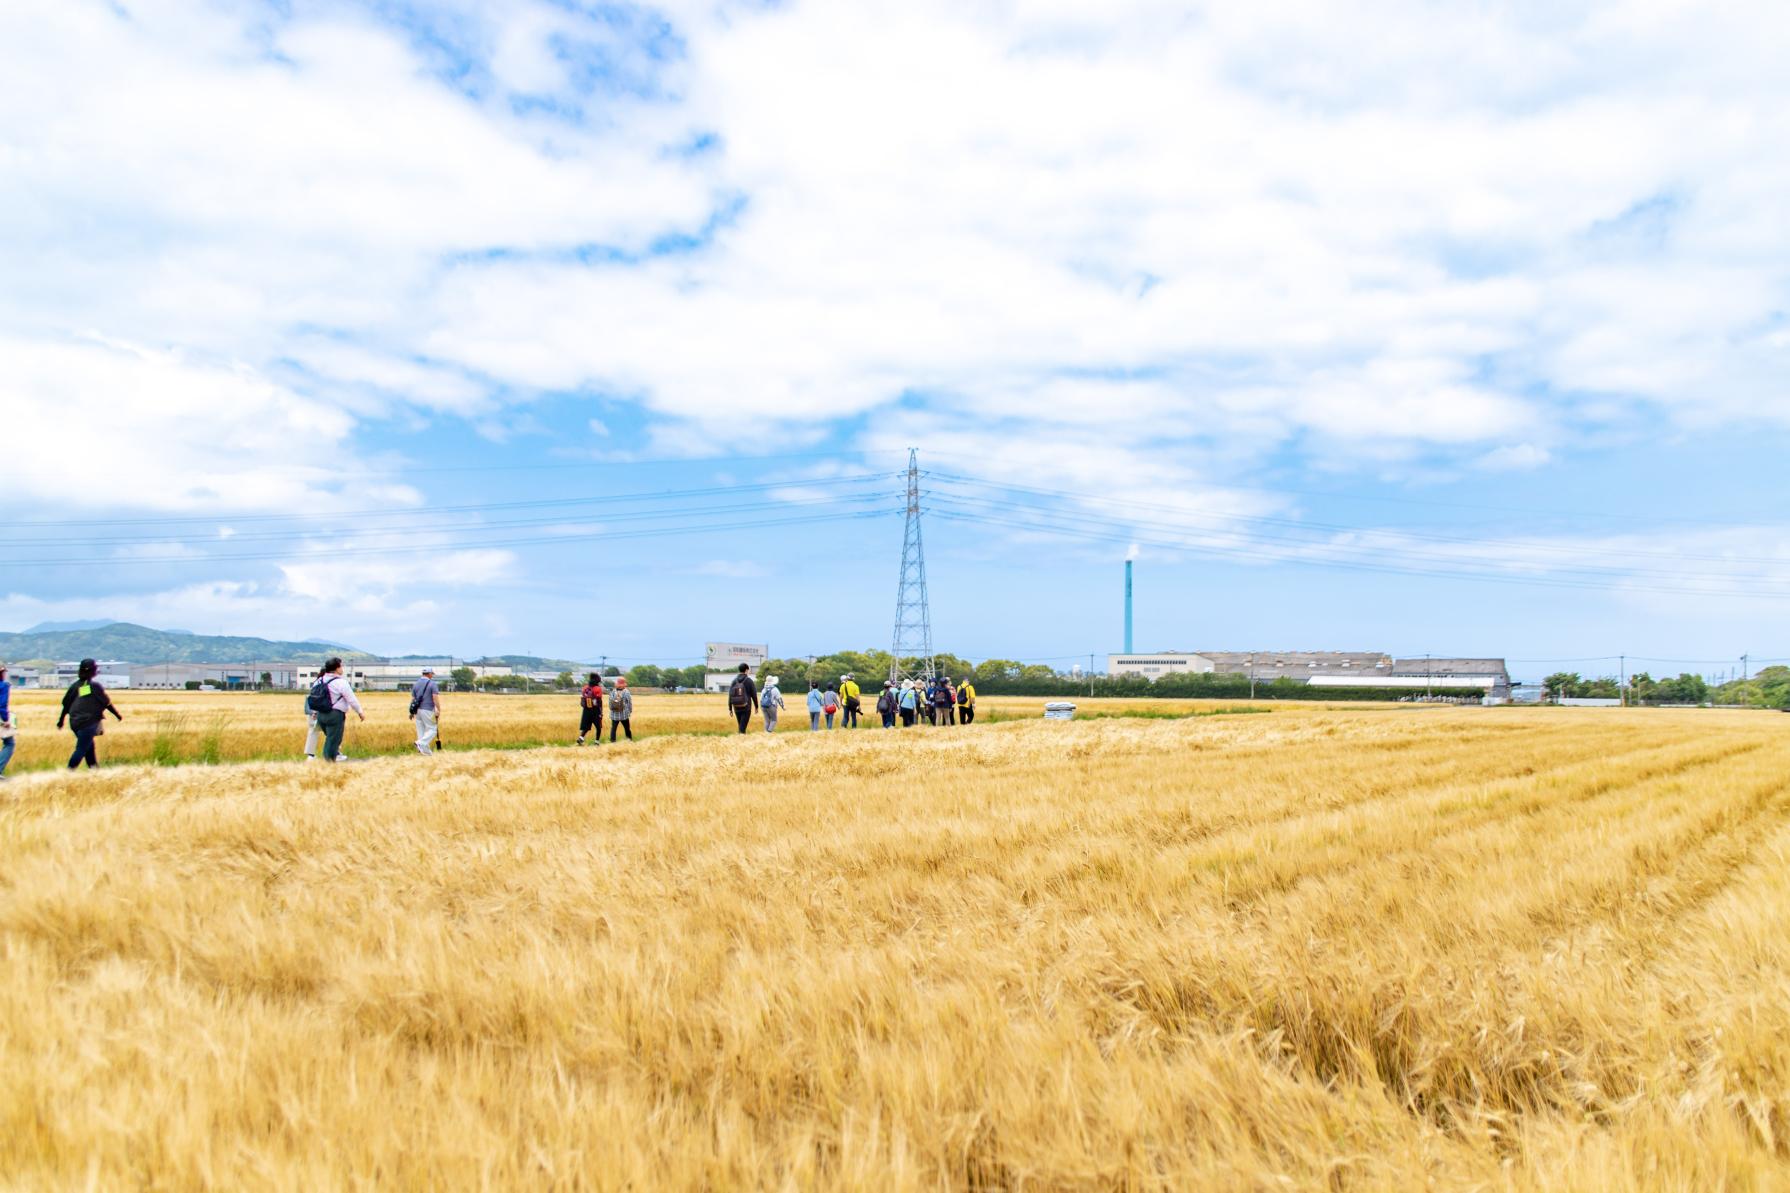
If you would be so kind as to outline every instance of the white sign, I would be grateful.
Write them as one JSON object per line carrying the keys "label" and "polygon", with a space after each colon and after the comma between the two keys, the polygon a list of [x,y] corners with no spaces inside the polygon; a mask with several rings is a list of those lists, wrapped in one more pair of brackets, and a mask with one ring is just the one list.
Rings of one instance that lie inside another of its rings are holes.
{"label": "white sign", "polygon": [[718,643],[711,642],[707,644],[707,659],[706,668],[708,672],[736,671],[740,663],[746,663],[755,668],[761,666],[768,657],[768,645],[759,644]]}

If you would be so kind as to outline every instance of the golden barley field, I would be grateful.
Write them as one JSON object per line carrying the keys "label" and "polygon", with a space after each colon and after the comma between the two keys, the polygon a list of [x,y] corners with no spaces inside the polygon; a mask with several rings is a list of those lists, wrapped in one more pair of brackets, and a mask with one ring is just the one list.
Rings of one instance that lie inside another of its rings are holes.
{"label": "golden barley field", "polygon": [[[105,719],[106,731],[96,747],[103,765],[153,763],[159,758],[164,765],[292,759],[302,755],[307,729],[302,693],[212,693],[120,690],[111,693],[125,720]],[[576,694],[508,695],[444,693],[441,730],[446,749],[517,749],[571,744],[578,734],[580,707]],[[638,692],[631,727],[637,737],[735,732],[723,695],[669,694]],[[15,690],[11,703],[20,732],[10,773],[65,766],[74,741],[68,732],[55,730],[61,691]],[[414,729],[407,716],[407,693],[360,692],[367,721],[349,715],[343,750],[353,759],[414,752]],[[1229,708],[1224,701],[1099,700],[1084,702],[1094,715],[1152,712],[1170,714]],[[983,696],[979,702],[985,721],[1038,714],[1040,700]],[[789,689],[777,732],[808,731],[804,692]],[[861,729],[872,729],[877,717],[869,712]],[[605,741],[610,729],[605,712]]]}
{"label": "golden barley field", "polygon": [[22,774],[0,794],[0,1178],[16,1188],[316,1189],[1770,1189],[1790,1184],[1790,716],[1705,711],[1286,707],[1261,715],[1000,723],[937,731],[652,737],[627,750],[470,751],[327,766],[284,762]]}

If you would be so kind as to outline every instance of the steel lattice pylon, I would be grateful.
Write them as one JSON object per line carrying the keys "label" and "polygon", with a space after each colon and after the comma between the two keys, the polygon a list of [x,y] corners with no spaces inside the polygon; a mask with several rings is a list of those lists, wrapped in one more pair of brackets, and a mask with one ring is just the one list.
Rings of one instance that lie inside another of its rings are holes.
{"label": "steel lattice pylon", "polygon": [[933,651],[920,519],[921,513],[917,449],[910,449],[906,496],[906,524],[897,599],[890,679],[896,682],[910,678],[929,678],[936,673]]}

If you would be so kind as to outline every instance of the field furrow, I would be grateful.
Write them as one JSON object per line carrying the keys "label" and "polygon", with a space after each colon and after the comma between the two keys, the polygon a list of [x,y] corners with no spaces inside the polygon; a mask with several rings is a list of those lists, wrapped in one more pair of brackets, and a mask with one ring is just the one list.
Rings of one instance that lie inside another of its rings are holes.
{"label": "field furrow", "polygon": [[0,1170],[19,1186],[1009,1189],[1773,1188],[1790,1178],[1790,746],[1775,717],[1700,712],[1276,708],[1270,715],[989,724],[962,731],[737,737],[666,734],[626,750],[479,751],[355,764],[134,767],[16,780],[0,810]]}

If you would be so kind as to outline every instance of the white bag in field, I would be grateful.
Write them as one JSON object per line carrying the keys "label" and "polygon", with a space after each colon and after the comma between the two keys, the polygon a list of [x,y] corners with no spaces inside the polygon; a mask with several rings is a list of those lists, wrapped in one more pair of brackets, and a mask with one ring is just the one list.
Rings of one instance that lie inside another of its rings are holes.
{"label": "white bag in field", "polygon": [[1066,720],[1073,719],[1076,709],[1076,705],[1070,702],[1062,701],[1054,701],[1045,703],[1044,710],[1045,719]]}

